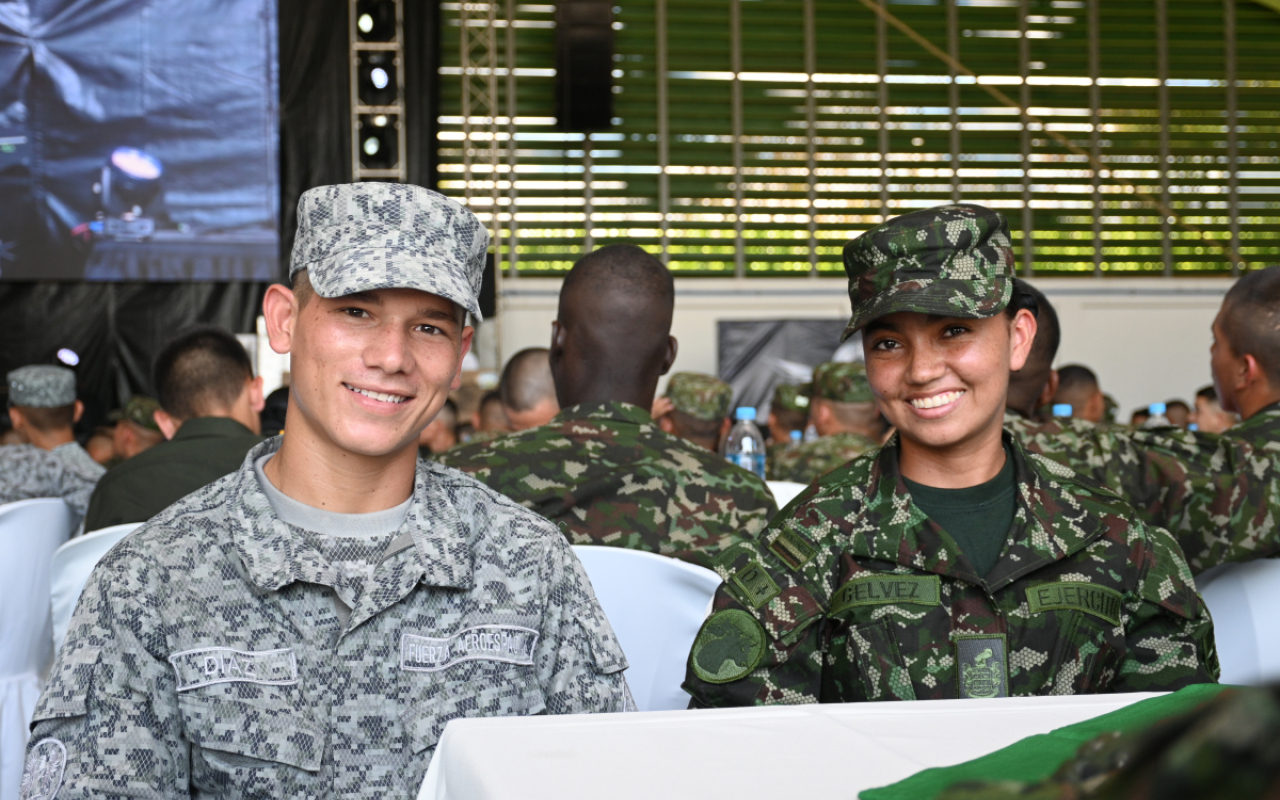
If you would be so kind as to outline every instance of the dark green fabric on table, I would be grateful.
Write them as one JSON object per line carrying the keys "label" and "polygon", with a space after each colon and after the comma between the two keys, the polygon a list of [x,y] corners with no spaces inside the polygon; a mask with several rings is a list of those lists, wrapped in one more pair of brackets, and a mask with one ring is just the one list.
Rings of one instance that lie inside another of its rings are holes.
{"label": "dark green fabric on table", "polygon": [[980,485],[959,489],[947,489],[925,486],[904,478],[914,503],[953,538],[973,564],[978,575],[985,576],[996,564],[1013,523],[1015,504],[1016,483],[1012,460],[1007,454],[1004,465],[995,478]]}
{"label": "dark green fabric on table", "polygon": [[1063,762],[1074,757],[1081,744],[1102,734],[1113,731],[1128,732],[1149,726],[1163,719],[1183,713],[1212,698],[1228,687],[1217,684],[1199,684],[1186,687],[1174,693],[1138,702],[1115,711],[1043,734],[1028,737],[1012,745],[979,758],[950,767],[926,769],[896,784],[861,791],[858,800],[931,800],[949,787],[963,781],[1004,781],[1035,782],[1050,777]]}
{"label": "dark green fabric on table", "polygon": [[240,468],[247,452],[263,440],[236,420],[220,417],[203,417],[185,421],[173,438],[120,463],[106,472],[98,483],[90,500],[83,528],[88,532],[118,524],[143,522],[183,497]]}

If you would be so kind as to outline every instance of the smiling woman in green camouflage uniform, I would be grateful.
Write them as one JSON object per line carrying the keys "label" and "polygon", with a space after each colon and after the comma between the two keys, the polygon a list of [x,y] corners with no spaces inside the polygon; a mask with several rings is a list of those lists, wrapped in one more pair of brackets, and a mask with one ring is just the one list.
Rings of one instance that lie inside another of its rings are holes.
{"label": "smiling woman in green camouflage uniform", "polygon": [[904,215],[871,230],[844,248],[854,314],[845,336],[862,329],[871,386],[883,413],[899,431],[886,445],[821,478],[773,520],[761,538],[726,550],[715,566],[725,581],[692,650],[686,686],[699,706],[1167,690],[1217,679],[1211,624],[1178,547],[1165,531],[1135,522],[1121,499],[1058,465],[1027,453],[1001,427],[1010,370],[1021,368],[1035,333],[1035,318],[1025,309],[1009,308],[1014,259],[1003,217],[980,207],[960,204]]}

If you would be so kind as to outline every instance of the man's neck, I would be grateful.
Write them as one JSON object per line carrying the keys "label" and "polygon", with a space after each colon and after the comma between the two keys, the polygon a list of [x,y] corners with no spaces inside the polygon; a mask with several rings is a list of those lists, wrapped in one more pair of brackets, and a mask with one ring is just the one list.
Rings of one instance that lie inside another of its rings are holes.
{"label": "man's neck", "polygon": [[1257,387],[1243,396],[1237,398],[1241,418],[1246,420],[1268,407],[1280,401],[1280,394],[1267,385]]}
{"label": "man's neck", "polygon": [[264,471],[275,487],[289,497],[307,505],[337,513],[369,513],[394,507],[405,501],[413,491],[417,457],[416,442],[398,452],[378,457],[364,456],[346,451],[329,442],[321,442],[301,425],[290,426],[279,450],[265,465]]}
{"label": "man's neck", "polygon": [[70,428],[50,432],[46,432],[28,428],[24,431],[30,443],[43,450],[52,450],[62,445],[75,441],[73,432]]}
{"label": "man's neck", "polygon": [[995,423],[967,440],[942,448],[931,447],[900,436],[900,463],[903,476],[917,483],[931,487],[949,489],[967,488],[985,483],[993,479],[1004,465],[1006,457],[1003,444],[1001,419],[997,418]]}

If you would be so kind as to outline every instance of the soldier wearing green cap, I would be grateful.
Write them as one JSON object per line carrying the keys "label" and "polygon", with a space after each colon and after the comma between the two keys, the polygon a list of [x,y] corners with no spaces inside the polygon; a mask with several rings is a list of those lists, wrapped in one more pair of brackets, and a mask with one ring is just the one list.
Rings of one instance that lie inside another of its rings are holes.
{"label": "soldier wearing green cap", "polygon": [[105,470],[75,441],[73,427],[83,413],[83,404],[76,398],[74,373],[66,367],[51,365],[32,365],[10,371],[7,376],[9,416],[14,430],[23,435],[28,443],[0,447],[0,503],[37,498],[62,498],[78,516],[83,516],[94,487]]}
{"label": "soldier wearing green cap", "polygon": [[811,400],[812,382],[800,384],[781,383],[775,386],[769,408],[767,424],[770,441],[766,450],[766,474],[774,480],[774,467],[779,456],[788,450],[798,447],[804,432],[809,423],[809,411]]}
{"label": "soldier wearing green cap", "polygon": [[672,374],[667,385],[666,395],[670,408],[655,419],[663,431],[680,437],[711,451],[718,451],[720,443],[732,425],[729,416],[732,401],[733,391],[729,384],[713,376],[700,373],[681,372]]}
{"label": "soldier wearing green cap", "polygon": [[1014,259],[1004,218],[974,205],[950,205],[905,215],[876,226],[844,248],[853,312],[846,336],[861,330],[871,392],[896,432],[884,445],[819,479],[770,522],[764,534],[726,549],[714,565],[724,581],[690,655],[686,685],[695,706],[960,698],[1169,690],[1217,679],[1218,667],[1210,620],[1179,548],[1167,531],[1141,523],[1118,496],[1052,461],[1028,454],[1002,426],[1010,373],[1023,367],[1037,328],[1033,313],[1010,302]]}
{"label": "soldier wearing green cap", "polygon": [[809,418],[820,437],[780,454],[775,461],[771,479],[799,482],[807,484],[837,467],[878,446],[881,429],[880,414],[867,380],[865,364],[828,362],[815,368]]}
{"label": "soldier wearing green cap", "polygon": [[113,446],[117,461],[109,466],[131,458],[144,452],[163,442],[165,438],[155,418],[155,412],[161,408],[157,400],[143,395],[133,395],[124,407],[111,412],[109,419],[115,423],[112,436]]}

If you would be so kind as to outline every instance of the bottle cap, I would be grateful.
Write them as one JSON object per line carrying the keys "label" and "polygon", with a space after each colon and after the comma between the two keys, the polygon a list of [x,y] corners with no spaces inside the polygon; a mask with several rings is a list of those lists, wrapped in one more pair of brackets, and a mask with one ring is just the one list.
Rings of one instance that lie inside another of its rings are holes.
{"label": "bottle cap", "polygon": [[1160,402],[1149,404],[1148,410],[1151,415],[1164,415],[1167,410],[1167,404]]}
{"label": "bottle cap", "polygon": [[756,409],[753,407],[738,407],[735,412],[735,420],[747,420],[754,421],[756,418]]}
{"label": "bottle cap", "polygon": [[1199,430],[1199,427],[1197,423],[1190,423],[1187,429],[1194,432]]}
{"label": "bottle cap", "polygon": [[1071,404],[1054,404],[1052,407],[1052,413],[1054,417],[1068,417],[1072,416],[1073,408]]}
{"label": "bottle cap", "polygon": [[798,430],[791,430],[789,436],[790,440],[794,442],[798,442],[802,441],[803,437],[803,432]]}

